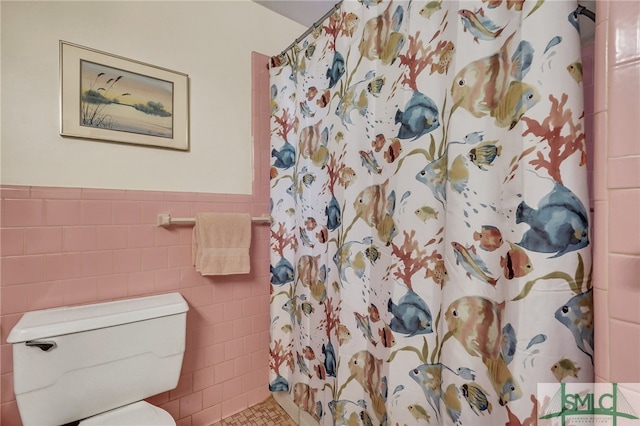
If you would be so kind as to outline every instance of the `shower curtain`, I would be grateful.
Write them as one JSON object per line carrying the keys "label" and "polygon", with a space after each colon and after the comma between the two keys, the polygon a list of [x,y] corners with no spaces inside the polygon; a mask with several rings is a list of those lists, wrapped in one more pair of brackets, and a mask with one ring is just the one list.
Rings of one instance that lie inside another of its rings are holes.
{"label": "shower curtain", "polygon": [[271,60],[271,267],[270,390],[289,392],[296,404],[323,425],[535,425],[537,410],[549,401],[538,401],[537,383],[593,382],[593,323],[588,201],[579,29],[574,14],[576,1],[510,0],[440,1],[346,0],[296,46]]}

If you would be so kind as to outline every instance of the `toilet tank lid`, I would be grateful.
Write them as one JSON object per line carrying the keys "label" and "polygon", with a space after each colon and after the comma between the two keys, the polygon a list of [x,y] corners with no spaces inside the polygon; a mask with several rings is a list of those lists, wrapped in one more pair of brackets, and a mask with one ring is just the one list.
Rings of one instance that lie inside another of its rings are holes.
{"label": "toilet tank lid", "polygon": [[103,328],[188,312],[188,305],[179,292],[158,295],[113,301],[94,304],[55,308],[29,312],[25,313],[11,331],[7,339],[7,343],[17,343]]}

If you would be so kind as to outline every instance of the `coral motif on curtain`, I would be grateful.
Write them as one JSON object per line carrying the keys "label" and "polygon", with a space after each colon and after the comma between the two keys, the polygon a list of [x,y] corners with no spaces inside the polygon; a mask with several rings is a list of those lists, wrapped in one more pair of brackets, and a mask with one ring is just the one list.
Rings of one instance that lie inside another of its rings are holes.
{"label": "coral motif on curtain", "polygon": [[270,390],[290,392],[296,404],[324,425],[519,425],[536,420],[538,382],[593,381],[593,323],[586,162],[579,35],[570,18],[576,1],[511,0],[435,1],[348,0],[299,45],[271,61],[272,166],[271,171],[271,295]]}

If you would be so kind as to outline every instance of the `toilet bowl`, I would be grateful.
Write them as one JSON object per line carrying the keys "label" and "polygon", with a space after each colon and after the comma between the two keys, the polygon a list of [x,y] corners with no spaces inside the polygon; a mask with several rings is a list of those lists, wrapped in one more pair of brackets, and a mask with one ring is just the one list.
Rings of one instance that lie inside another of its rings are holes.
{"label": "toilet bowl", "polygon": [[23,426],[55,426],[72,422],[84,426],[151,426],[176,425],[169,413],[148,403],[143,399],[176,388],[179,379],[185,347],[187,304],[179,293],[166,294],[102,303],[42,310],[25,313],[9,334],[7,341],[13,347],[14,390]]}
{"label": "toilet bowl", "polygon": [[172,426],[177,425],[171,415],[166,411],[152,405],[145,401],[140,401],[118,408],[102,413],[79,422],[78,426]]}

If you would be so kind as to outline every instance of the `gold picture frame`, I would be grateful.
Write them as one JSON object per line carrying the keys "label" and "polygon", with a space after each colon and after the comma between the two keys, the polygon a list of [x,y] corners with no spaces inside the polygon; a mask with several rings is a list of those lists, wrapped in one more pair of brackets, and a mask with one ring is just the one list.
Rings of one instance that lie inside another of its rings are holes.
{"label": "gold picture frame", "polygon": [[60,135],[70,137],[189,151],[189,76],[185,74],[60,40]]}

